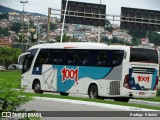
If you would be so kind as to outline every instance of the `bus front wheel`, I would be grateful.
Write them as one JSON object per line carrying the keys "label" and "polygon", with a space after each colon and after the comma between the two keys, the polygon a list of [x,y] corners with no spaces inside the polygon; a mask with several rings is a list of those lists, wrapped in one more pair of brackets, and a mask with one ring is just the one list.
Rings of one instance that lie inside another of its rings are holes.
{"label": "bus front wheel", "polygon": [[91,85],[88,92],[89,98],[98,98],[98,89],[96,85],[92,85],[92,87]]}
{"label": "bus front wheel", "polygon": [[35,81],[33,85],[34,92],[37,93],[43,93],[42,89],[41,91],[41,86],[39,81]]}
{"label": "bus front wheel", "polygon": [[60,95],[63,96],[68,96],[70,94],[68,93],[60,92]]}

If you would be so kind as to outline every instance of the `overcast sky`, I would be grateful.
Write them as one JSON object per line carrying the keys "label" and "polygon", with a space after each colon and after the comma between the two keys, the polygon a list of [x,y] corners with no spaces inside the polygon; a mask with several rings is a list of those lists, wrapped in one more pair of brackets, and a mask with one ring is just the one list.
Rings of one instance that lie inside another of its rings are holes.
{"label": "overcast sky", "polygon": [[[106,13],[109,14],[120,15],[121,6],[122,7],[129,7],[136,8],[147,9],[156,10],[160,11],[160,0],[101,0],[103,5],[104,3],[106,6]],[[54,8],[56,9],[60,9],[61,7],[61,0],[27,0],[29,2],[25,5],[25,11],[32,12],[41,13],[47,15],[48,13],[48,7]],[[22,12],[23,7],[19,0],[0,0],[0,4],[4,6],[12,8],[17,10],[21,10]],[[69,0],[72,1],[86,2],[91,3],[100,3],[100,0]],[[25,0],[23,0],[23,1],[27,1]]]}

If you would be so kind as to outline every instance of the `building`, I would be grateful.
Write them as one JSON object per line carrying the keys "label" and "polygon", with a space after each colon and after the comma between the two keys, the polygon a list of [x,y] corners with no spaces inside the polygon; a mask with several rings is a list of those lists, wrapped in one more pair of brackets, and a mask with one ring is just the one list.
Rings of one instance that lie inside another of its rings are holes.
{"label": "building", "polygon": [[0,37],[0,46],[2,46],[11,47],[12,46],[11,42],[13,41],[9,38],[4,38]]}

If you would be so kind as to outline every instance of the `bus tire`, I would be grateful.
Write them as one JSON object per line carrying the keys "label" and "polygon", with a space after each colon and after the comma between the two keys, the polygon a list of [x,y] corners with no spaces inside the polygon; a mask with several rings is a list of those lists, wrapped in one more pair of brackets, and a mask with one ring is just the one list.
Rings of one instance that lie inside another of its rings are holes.
{"label": "bus tire", "polygon": [[60,95],[63,96],[68,96],[70,94],[68,93],[60,92]]}
{"label": "bus tire", "polygon": [[34,92],[37,93],[41,93],[42,95],[43,91],[41,90],[41,86],[39,81],[35,81],[33,85]]}
{"label": "bus tire", "polygon": [[114,98],[114,101],[123,102],[129,102],[129,98]]}
{"label": "bus tire", "polygon": [[89,87],[88,96],[89,94],[89,98],[99,98],[98,95],[98,89],[96,85],[92,85]]}

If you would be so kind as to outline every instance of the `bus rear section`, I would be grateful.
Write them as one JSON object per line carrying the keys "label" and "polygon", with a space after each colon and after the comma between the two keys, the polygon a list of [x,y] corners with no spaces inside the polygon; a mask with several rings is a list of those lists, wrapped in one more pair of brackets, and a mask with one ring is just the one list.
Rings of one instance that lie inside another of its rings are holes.
{"label": "bus rear section", "polygon": [[137,48],[131,47],[130,49],[130,53],[129,62],[124,64],[124,66],[128,66],[126,70],[123,71],[128,74],[124,74],[123,91],[123,95],[135,98],[148,98],[155,97],[156,95],[157,88],[158,84],[159,66],[158,61],[158,52],[156,49],[146,48]]}

